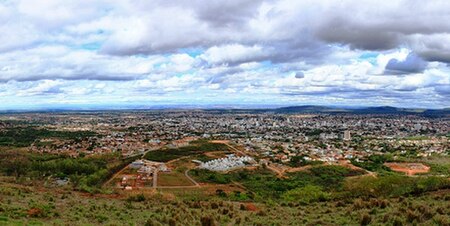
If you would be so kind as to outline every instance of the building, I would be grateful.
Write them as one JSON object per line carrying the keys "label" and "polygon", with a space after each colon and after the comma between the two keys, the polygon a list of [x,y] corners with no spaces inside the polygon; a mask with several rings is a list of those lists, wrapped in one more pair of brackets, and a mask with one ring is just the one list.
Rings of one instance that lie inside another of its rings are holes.
{"label": "building", "polygon": [[351,134],[349,130],[346,130],[344,131],[344,135],[343,139],[348,141],[351,140]]}

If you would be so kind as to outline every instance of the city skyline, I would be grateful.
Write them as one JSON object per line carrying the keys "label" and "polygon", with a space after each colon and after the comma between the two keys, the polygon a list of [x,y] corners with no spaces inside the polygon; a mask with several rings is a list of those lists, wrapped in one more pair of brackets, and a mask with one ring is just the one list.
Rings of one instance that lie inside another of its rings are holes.
{"label": "city skyline", "polygon": [[361,106],[388,106],[412,108],[450,108],[450,2],[441,0],[425,1],[408,1],[394,0],[385,5],[375,1],[274,1],[268,0],[246,1],[126,1],[63,1],[49,0],[37,2],[29,0],[14,1],[2,0],[0,4],[0,28],[3,32],[0,42],[0,110],[24,109],[147,108],[162,106],[188,106],[211,107],[217,106],[272,107],[307,105],[356,107]]}

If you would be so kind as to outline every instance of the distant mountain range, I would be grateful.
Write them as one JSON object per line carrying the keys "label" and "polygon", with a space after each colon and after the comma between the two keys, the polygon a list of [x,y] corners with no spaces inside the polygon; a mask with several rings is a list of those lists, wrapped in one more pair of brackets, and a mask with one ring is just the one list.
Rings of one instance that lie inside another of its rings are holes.
{"label": "distant mountain range", "polygon": [[335,114],[343,114],[341,113],[354,114],[414,114],[426,116],[435,116],[439,117],[446,116],[450,117],[450,108],[436,109],[412,108],[398,108],[389,106],[369,107],[337,107],[313,105],[301,105],[303,106],[275,107],[267,107],[259,106],[254,108],[250,107],[246,108],[242,106],[173,106],[141,107],[103,108],[100,107],[96,109],[83,108],[61,109],[55,108],[36,110],[0,110],[0,114],[17,113],[23,113],[38,112],[43,113],[47,112],[51,113],[66,112],[92,112],[141,111],[182,111],[189,110],[213,112],[234,113],[265,113],[310,114],[318,113]]}
{"label": "distant mountain range", "polygon": [[335,114],[340,113],[365,114],[417,114],[433,116],[434,115],[438,116],[441,115],[450,115],[450,108],[438,109],[431,109],[409,108],[399,108],[387,106],[373,107],[356,108],[334,107],[317,106],[311,105],[307,105],[305,106],[295,106],[278,108],[273,110],[274,112],[279,113],[331,113]]}

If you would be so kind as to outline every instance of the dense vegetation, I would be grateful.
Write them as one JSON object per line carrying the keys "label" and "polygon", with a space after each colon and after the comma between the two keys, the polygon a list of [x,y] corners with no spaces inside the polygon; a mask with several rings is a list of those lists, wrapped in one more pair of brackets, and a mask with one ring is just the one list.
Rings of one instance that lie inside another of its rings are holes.
{"label": "dense vegetation", "polygon": [[25,178],[35,179],[62,178],[68,178],[75,188],[87,191],[92,191],[99,188],[113,173],[121,169],[136,158],[122,159],[120,155],[116,154],[111,154],[98,156],[74,158],[64,155],[42,154],[37,154],[16,150],[4,150],[0,152],[0,174],[8,176],[12,176],[18,179]]}
{"label": "dense vegetation", "polygon": [[322,161],[308,160],[305,159],[306,156],[302,155],[298,155],[300,156],[292,156],[289,162],[289,165],[292,167],[299,167],[309,165],[318,165],[323,163]]}
{"label": "dense vegetation", "polygon": [[372,172],[381,172],[390,171],[390,169],[383,164],[386,162],[392,161],[392,156],[388,154],[384,154],[386,155],[373,155],[369,156],[367,160],[361,161],[351,160],[351,163],[356,166],[360,167]]}
{"label": "dense vegetation", "polygon": [[225,184],[233,182],[237,182],[246,187],[249,193],[247,194],[249,198],[260,201],[270,199],[279,200],[286,196],[287,192],[291,194],[295,192],[293,190],[310,186],[314,186],[314,187],[324,191],[330,191],[341,187],[346,177],[364,174],[362,172],[339,166],[317,166],[305,171],[290,173],[287,178],[281,179],[277,177],[270,171],[266,169],[260,169],[255,171],[245,170],[241,170],[226,174],[199,169],[191,171],[191,175],[202,182]]}
{"label": "dense vegetation", "polygon": [[301,190],[295,190],[287,194],[293,201],[259,203],[239,202],[229,202],[202,194],[197,196],[191,191],[185,191],[184,196],[174,197],[168,192],[120,194],[104,197],[92,197],[68,190],[52,190],[42,191],[26,187],[4,184],[0,184],[0,225],[281,225],[413,225],[450,225],[450,190],[445,190],[408,197],[391,198],[387,197],[346,199],[344,200],[312,201],[307,204],[296,202],[297,197],[315,194],[314,199],[319,200],[323,198],[327,199],[327,194],[310,185]]}
{"label": "dense vegetation", "polygon": [[[0,150],[1,174],[8,175],[18,179],[20,184],[0,182],[0,225],[66,224],[77,225],[127,225],[131,224],[144,225],[363,225],[371,224],[378,225],[450,225],[450,189],[450,181],[444,177],[408,177],[394,172],[384,171],[376,177],[341,166],[314,166],[307,170],[288,174],[282,179],[263,167],[255,170],[239,170],[228,173],[220,173],[198,169],[190,171],[190,175],[202,182],[222,184],[235,184],[246,189],[240,192],[217,189],[215,193],[205,193],[200,190],[180,189],[180,195],[173,196],[175,190],[141,191],[130,193],[107,194],[87,196],[76,191],[94,191],[104,180],[133,159],[122,159],[116,154],[98,156],[74,158],[61,155],[35,154],[19,151]],[[51,178],[69,177],[76,189],[69,187],[29,186],[19,180],[27,178],[36,180]],[[22,168],[27,170],[18,172]]]}
{"label": "dense vegetation", "polygon": [[431,191],[450,188],[450,181],[444,177],[410,177],[395,173],[386,173],[377,177],[366,175],[352,178],[363,173],[340,166],[318,166],[312,168],[307,171],[298,172],[289,174],[287,178],[279,178],[274,175],[268,170],[262,169],[256,171],[242,170],[226,174],[199,169],[191,171],[191,175],[201,182],[224,184],[235,182],[241,184],[247,189],[248,193],[234,194],[228,194],[220,193],[221,197],[227,197],[231,200],[244,200],[265,201],[269,200],[306,203],[317,201],[351,199],[361,197],[367,198],[376,197],[397,197],[411,195],[416,195]]}
{"label": "dense vegetation", "polygon": [[427,175],[438,175],[450,177],[450,157],[449,155],[445,156],[439,155],[433,155],[423,158],[413,157],[399,158],[395,161],[404,162],[417,162],[422,163],[428,166],[430,166],[430,171]]}
{"label": "dense vegetation", "polygon": [[36,127],[15,127],[17,128],[12,128],[4,131],[0,131],[0,146],[21,147],[28,147],[34,142],[39,139],[49,138],[53,138],[73,140],[78,140],[87,137],[96,135],[95,133],[90,131],[56,131],[38,128]]}
{"label": "dense vegetation", "polygon": [[431,176],[427,177],[410,177],[394,173],[391,173],[376,177],[371,176],[356,178],[352,178],[346,181],[341,192],[347,197],[388,197],[415,196],[427,192],[442,189],[450,189],[450,182],[448,178]]}
{"label": "dense vegetation", "polygon": [[194,142],[187,146],[176,148],[171,148],[148,152],[144,157],[145,159],[155,161],[161,162],[165,162],[185,156],[195,156],[206,152],[215,151],[228,151],[228,147],[224,144],[215,143],[211,143],[204,141],[200,141],[198,142]]}

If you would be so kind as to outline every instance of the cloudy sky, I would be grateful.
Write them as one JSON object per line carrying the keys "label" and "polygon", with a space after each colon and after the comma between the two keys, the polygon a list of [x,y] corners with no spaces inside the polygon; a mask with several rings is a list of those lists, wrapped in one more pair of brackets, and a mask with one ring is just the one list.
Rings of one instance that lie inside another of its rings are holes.
{"label": "cloudy sky", "polygon": [[230,0],[223,1],[209,0],[154,0],[119,0],[115,1],[69,0],[0,0],[0,109],[27,109],[47,107],[116,106],[199,105],[205,106],[230,105],[302,105],[307,104],[353,106],[387,106],[441,108],[450,106],[450,0],[392,0],[388,1],[370,0]]}

